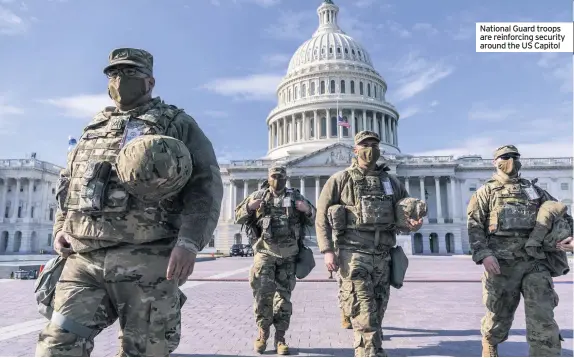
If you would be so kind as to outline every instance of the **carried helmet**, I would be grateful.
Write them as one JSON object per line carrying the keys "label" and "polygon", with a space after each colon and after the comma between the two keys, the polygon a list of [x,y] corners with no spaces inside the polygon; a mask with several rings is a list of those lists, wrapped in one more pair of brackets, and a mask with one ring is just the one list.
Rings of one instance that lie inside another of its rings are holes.
{"label": "carried helmet", "polygon": [[408,219],[416,220],[417,221],[421,219],[427,215],[427,206],[425,202],[421,200],[412,197],[408,197],[398,201],[396,205],[396,225],[398,228],[408,232],[412,231],[416,231],[421,227],[413,227]]}
{"label": "carried helmet", "polygon": [[142,135],[132,140],[121,149],[116,160],[116,169],[120,182],[128,192],[139,200],[148,203],[155,203],[176,195],[186,184],[191,177],[193,164],[190,152],[183,142],[172,137],[160,135]]}

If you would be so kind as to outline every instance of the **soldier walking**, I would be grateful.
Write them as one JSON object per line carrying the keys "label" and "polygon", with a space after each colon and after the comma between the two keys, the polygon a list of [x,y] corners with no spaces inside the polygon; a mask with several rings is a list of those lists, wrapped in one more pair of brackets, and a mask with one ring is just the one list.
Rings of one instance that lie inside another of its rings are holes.
{"label": "soldier walking", "polygon": [[[496,171],[492,178],[477,190],[472,196],[468,206],[468,231],[473,260],[476,264],[483,265],[485,270],[483,277],[483,300],[487,311],[481,323],[482,343],[482,356],[489,357],[498,356],[498,345],[507,340],[521,294],[524,298],[526,321],[526,337],[530,348],[529,352],[530,356],[561,356],[561,339],[558,325],[554,319],[553,309],[558,305],[558,296],[554,289],[553,279],[547,262],[530,256],[525,247],[530,235],[536,224],[538,211],[543,203],[550,200],[556,201],[551,195],[520,175],[521,164],[519,150],[513,145],[504,145],[494,151],[494,164]],[[564,217],[570,225],[570,241],[572,234],[572,219],[567,213]]]}
{"label": "soldier walking", "polygon": [[[395,206],[398,201],[409,196],[403,185],[394,175],[388,174],[389,166],[376,164],[381,155],[379,146],[380,140],[376,133],[369,131],[363,131],[356,134],[354,152],[357,158],[350,167],[331,176],[323,187],[317,206],[316,231],[318,244],[328,270],[339,271],[341,282],[340,292],[343,318],[346,312],[350,317],[354,335],[355,356],[386,356],[382,343],[382,329],[381,325],[388,302],[390,291],[390,249],[396,245],[395,220]],[[420,228],[422,218],[415,223]],[[338,233],[336,239],[333,238],[334,232]]]}
{"label": "soldier walking", "polygon": [[275,327],[274,347],[279,355],[289,355],[289,350],[285,335],[289,327],[292,311],[291,294],[296,284],[296,257],[303,242],[306,227],[313,226],[315,211],[311,203],[296,190],[286,187],[286,168],[275,165],[268,170],[268,187],[256,191],[242,201],[235,209],[236,223],[242,224],[253,222],[257,231],[254,249],[255,253],[253,266],[250,272],[250,285],[253,291],[255,317],[258,330],[258,335],[254,343],[254,350],[261,355],[266,349],[271,326]]}
{"label": "soldier walking", "polygon": [[58,208],[53,230],[55,251],[66,260],[53,300],[53,312],[50,323],[39,334],[35,356],[89,356],[93,349],[95,336],[120,319],[120,356],[168,356],[179,345],[182,297],[178,288],[193,272],[196,256],[209,242],[218,221],[223,191],[219,168],[212,145],[191,116],[151,95],[156,81],[153,76],[153,56],[146,51],[132,48],[120,48],[112,51],[103,73],[108,77],[108,92],[115,105],[104,109],[88,124],[77,144],[69,154],[66,168],[62,171],[57,192]]}

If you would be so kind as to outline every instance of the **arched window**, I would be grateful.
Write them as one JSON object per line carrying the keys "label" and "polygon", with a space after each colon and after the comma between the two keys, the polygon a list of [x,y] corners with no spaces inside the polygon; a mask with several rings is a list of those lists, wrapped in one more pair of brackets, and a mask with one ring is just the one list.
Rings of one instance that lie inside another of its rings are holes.
{"label": "arched window", "polygon": [[288,102],[291,102],[292,96],[292,91],[293,90],[289,89],[288,94]]}
{"label": "arched window", "polygon": [[353,80],[352,79],[350,83],[351,89],[350,87],[351,93],[351,94],[355,94],[355,84]]}
{"label": "arched window", "polygon": [[336,137],[337,135],[337,118],[336,116],[332,116],[330,120],[330,134],[332,137]]}
{"label": "arched window", "polygon": [[330,93],[335,93],[335,80],[331,80],[330,83]]}
{"label": "arched window", "polygon": [[294,98],[296,101],[299,97],[299,90],[298,86],[295,86],[294,89]]}
{"label": "arched window", "polygon": [[345,81],[343,80],[341,80],[340,87],[340,91],[341,93],[345,93]]}
{"label": "arched window", "polygon": [[301,97],[304,97],[302,98],[306,97],[306,85],[304,82],[301,86]]}
{"label": "arched window", "polygon": [[371,86],[370,84],[371,83],[367,84],[367,94],[370,98],[371,94]]}
{"label": "arched window", "polygon": [[311,82],[310,89],[310,95],[315,95],[315,82]]}
{"label": "arched window", "polygon": [[325,94],[325,81],[321,81],[320,86],[320,94]]}
{"label": "arched window", "polygon": [[322,117],[321,119],[320,126],[320,137],[326,137],[326,133],[327,125],[326,117]]}
{"label": "arched window", "polygon": [[377,87],[378,86],[374,85],[374,98],[377,98]]}
{"label": "arched window", "polygon": [[364,95],[364,93],[363,82],[360,82],[359,89],[360,95]]}

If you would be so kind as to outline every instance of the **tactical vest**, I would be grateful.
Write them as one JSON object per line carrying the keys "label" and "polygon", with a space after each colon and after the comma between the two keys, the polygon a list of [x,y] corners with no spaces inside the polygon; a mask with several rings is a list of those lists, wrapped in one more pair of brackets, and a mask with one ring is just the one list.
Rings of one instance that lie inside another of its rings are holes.
{"label": "tactical vest", "polygon": [[512,183],[504,184],[497,182],[492,182],[490,186],[492,190],[491,209],[488,218],[488,234],[499,236],[516,236],[527,237],[535,226],[538,209],[540,205],[540,195],[532,184],[526,181],[522,181],[519,183]]}
{"label": "tactical vest", "polygon": [[100,239],[116,241],[120,240],[134,243],[151,241],[163,238],[177,236],[177,230],[166,222],[168,214],[158,206],[152,208],[146,207],[126,192],[120,183],[116,173],[115,162],[123,143],[133,135],[164,134],[175,117],[182,111],[174,107],[159,102],[141,115],[134,116],[130,113],[112,112],[100,112],[86,128],[70,156],[69,167],[71,176],[64,207],[67,212],[63,229],[78,239]]}
{"label": "tactical vest", "polygon": [[365,176],[356,168],[351,168],[347,170],[353,182],[354,192],[353,190],[355,207],[347,207],[347,228],[362,231],[366,231],[389,230],[394,228],[395,220],[394,189],[389,175],[371,176]]}
{"label": "tactical vest", "polygon": [[[294,203],[294,194],[293,189],[286,189],[284,197],[273,198],[269,189],[266,189],[262,199],[263,205],[256,213],[257,222],[261,229],[261,238],[265,241],[271,243],[287,243],[299,239],[300,233],[300,226],[299,217],[300,213],[296,209]],[[288,201],[288,206],[284,205],[284,200]]]}

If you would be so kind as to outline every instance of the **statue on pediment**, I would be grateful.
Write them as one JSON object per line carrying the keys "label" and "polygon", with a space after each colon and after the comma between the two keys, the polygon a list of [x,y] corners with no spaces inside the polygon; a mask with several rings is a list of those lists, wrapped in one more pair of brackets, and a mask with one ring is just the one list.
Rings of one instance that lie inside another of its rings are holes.
{"label": "statue on pediment", "polygon": [[331,151],[330,152],[329,157],[325,160],[325,165],[339,166],[337,165],[347,165],[351,163],[353,154],[350,150],[342,148],[338,148]]}

